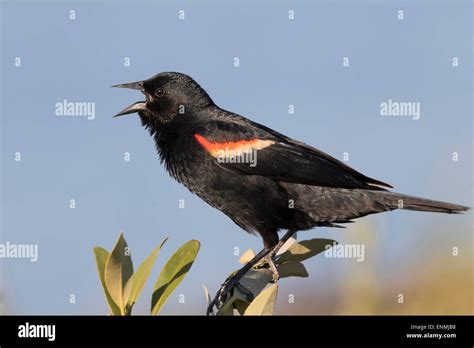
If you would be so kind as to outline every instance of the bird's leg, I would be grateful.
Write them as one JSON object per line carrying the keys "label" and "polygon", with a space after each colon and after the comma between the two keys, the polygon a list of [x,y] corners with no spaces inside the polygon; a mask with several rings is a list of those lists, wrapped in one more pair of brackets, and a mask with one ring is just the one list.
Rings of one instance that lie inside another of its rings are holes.
{"label": "bird's leg", "polygon": [[275,265],[273,260],[275,256],[281,247],[285,244],[287,240],[293,236],[296,232],[297,231],[289,230],[278,242],[271,250],[269,254],[265,256],[265,260],[268,264],[270,269],[273,273],[272,280],[275,284],[279,279],[280,277],[277,269]]}
{"label": "bird's leg", "polygon": [[261,260],[269,253],[271,252],[271,249],[264,248],[246,264],[234,275],[227,280],[221,287],[217,293],[215,297],[210,303],[207,310],[207,315],[213,314],[213,308],[215,305],[218,310],[229,292],[239,281],[245,274]]}
{"label": "bird's leg", "polygon": [[276,245],[272,248],[271,253],[274,256],[278,253],[279,249],[298,231],[295,230],[288,230],[286,234],[282,237]]}
{"label": "bird's leg", "polygon": [[269,256],[270,258],[265,260],[268,262],[273,273],[273,278],[275,282],[278,280],[279,276],[278,272],[275,265],[274,266],[273,258],[279,250],[286,242],[289,238],[293,236],[297,231],[289,230],[278,242],[273,248],[264,248],[246,264],[234,275],[225,282],[218,291],[214,299],[209,303],[206,314],[210,316],[213,312],[213,307],[220,308],[227,295],[232,288],[237,285],[241,278],[252,268],[261,260]]}
{"label": "bird's leg", "polygon": [[279,280],[280,276],[279,277],[279,273],[273,261],[274,254],[273,256],[272,253],[270,253],[264,258],[267,263],[268,263],[269,267],[273,274],[272,277],[272,282],[275,283]]}

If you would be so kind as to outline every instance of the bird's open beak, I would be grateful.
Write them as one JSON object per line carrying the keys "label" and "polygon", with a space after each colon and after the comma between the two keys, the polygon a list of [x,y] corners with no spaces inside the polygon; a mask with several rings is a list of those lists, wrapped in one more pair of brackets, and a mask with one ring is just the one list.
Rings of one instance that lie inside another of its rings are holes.
{"label": "bird's open beak", "polygon": [[[114,116],[112,117],[116,117],[125,115],[142,111],[146,111],[148,110],[146,106],[146,101],[139,101],[127,107]],[[144,81],[140,81],[136,82],[114,85],[110,87],[123,88],[127,88],[137,90],[144,91],[143,82]]]}
{"label": "bird's open beak", "polygon": [[127,107],[114,116],[112,117],[116,117],[125,115],[142,111],[147,111],[146,102],[142,101],[139,101]]}

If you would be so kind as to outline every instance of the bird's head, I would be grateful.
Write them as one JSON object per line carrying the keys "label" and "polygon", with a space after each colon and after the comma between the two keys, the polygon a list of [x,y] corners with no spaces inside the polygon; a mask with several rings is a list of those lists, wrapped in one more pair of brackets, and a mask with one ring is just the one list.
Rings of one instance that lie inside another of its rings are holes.
{"label": "bird's head", "polygon": [[134,113],[138,113],[141,119],[143,124],[152,130],[158,126],[166,124],[170,122],[176,118],[194,113],[210,105],[214,105],[208,94],[190,77],[182,73],[170,72],[162,72],[146,80],[131,83],[119,84],[111,87],[127,88],[141,91],[145,96],[145,100],[137,102],[129,106],[113,117],[115,117]]}

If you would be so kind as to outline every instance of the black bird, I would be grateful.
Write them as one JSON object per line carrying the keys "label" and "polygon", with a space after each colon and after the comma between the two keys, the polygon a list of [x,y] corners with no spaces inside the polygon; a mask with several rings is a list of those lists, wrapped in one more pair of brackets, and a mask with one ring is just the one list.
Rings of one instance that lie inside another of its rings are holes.
{"label": "black bird", "polygon": [[[410,210],[446,213],[457,213],[469,209],[464,206],[389,192],[390,185],[366,176],[327,154],[304,143],[292,139],[269,128],[217,106],[203,88],[189,76],[174,72],[163,72],[147,80],[113,86],[140,90],[147,100],[138,102],[121,111],[116,116],[138,113],[142,124],[154,139],[159,156],[170,175],[210,205],[222,211],[244,230],[250,233],[258,233],[263,239],[264,249],[221,288],[208,310],[208,315],[213,309],[213,305],[219,306],[222,299],[246,272],[265,257],[273,272],[275,282],[279,276],[271,259],[287,239],[297,231],[307,230],[317,226],[339,227],[338,225],[366,215],[402,208]],[[287,230],[280,240],[278,234],[279,230]]]}

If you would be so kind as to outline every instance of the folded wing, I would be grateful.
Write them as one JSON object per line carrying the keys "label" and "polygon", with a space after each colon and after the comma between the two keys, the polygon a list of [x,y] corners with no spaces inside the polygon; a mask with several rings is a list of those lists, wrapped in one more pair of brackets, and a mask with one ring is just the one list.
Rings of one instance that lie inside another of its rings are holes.
{"label": "folded wing", "polygon": [[[310,185],[355,189],[384,190],[392,186],[380,181],[367,177],[327,154],[308,145],[294,140],[261,125],[249,121],[244,124],[241,122],[215,121],[207,123],[195,130],[194,137],[199,146],[211,156],[215,158],[218,165],[227,170],[243,175],[257,175],[271,178],[278,181]],[[244,156],[252,151],[255,161],[251,163],[244,163],[236,161],[231,161],[230,156]]]}

